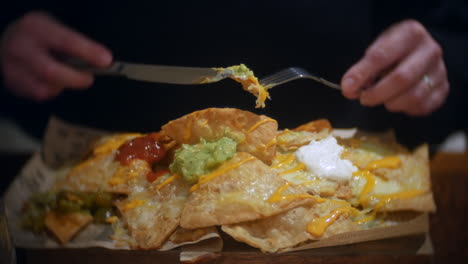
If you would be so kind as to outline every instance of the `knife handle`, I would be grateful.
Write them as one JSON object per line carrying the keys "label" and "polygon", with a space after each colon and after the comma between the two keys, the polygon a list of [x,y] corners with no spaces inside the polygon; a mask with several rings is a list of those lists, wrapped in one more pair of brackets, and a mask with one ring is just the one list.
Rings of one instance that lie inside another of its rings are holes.
{"label": "knife handle", "polygon": [[62,58],[61,61],[66,64],[78,70],[88,72],[97,75],[122,75],[123,64],[122,63],[118,61],[114,61],[109,67],[105,68],[100,68],[93,66],[86,62],[82,60],[81,59],[68,57],[69,58]]}

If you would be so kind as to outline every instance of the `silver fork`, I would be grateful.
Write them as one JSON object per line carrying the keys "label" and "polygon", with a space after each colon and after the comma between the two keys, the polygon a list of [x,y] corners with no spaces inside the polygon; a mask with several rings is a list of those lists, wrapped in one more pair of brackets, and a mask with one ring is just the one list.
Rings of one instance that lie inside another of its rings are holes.
{"label": "silver fork", "polygon": [[270,88],[295,80],[302,78],[312,79],[325,85],[336,89],[341,90],[341,87],[337,84],[328,81],[316,75],[310,73],[306,70],[302,68],[298,67],[290,67],[283,70],[263,78],[259,81],[261,85],[269,89]]}

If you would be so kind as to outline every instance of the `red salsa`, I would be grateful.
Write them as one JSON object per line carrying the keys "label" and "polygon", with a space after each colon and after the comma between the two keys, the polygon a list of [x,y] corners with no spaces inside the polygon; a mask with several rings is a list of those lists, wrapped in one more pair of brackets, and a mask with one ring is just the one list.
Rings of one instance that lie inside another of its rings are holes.
{"label": "red salsa", "polygon": [[157,134],[156,133],[145,136],[136,138],[129,141],[120,146],[117,152],[116,159],[123,165],[127,165],[134,159],[138,159],[146,161],[150,164],[160,161],[164,157],[166,152],[162,144],[157,138]]}

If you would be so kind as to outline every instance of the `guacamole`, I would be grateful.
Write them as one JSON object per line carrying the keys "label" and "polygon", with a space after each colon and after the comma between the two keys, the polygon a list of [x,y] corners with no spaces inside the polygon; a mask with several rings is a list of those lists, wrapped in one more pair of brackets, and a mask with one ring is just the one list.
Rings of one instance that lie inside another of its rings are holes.
{"label": "guacamole", "polygon": [[236,154],[237,142],[229,137],[223,137],[216,141],[209,142],[202,138],[198,144],[192,145],[183,144],[175,153],[174,160],[170,166],[171,172],[181,175],[189,184],[194,184],[198,181],[199,177],[208,173],[227,160],[231,158]]}
{"label": "guacamole", "polygon": [[254,74],[246,65],[242,64],[241,64],[237,66],[232,66],[227,69],[233,69],[233,75],[238,78],[242,79],[246,79],[250,76],[254,76]]}
{"label": "guacamole", "polygon": [[77,212],[88,213],[92,215],[95,223],[104,223],[107,218],[116,214],[112,201],[113,197],[111,193],[98,192],[94,193],[74,191],[60,191],[56,192],[52,191],[48,191],[49,192],[36,193],[31,197],[26,206],[21,225],[26,229],[38,233],[42,231],[45,227],[45,220],[47,213],[51,211],[62,214]]}

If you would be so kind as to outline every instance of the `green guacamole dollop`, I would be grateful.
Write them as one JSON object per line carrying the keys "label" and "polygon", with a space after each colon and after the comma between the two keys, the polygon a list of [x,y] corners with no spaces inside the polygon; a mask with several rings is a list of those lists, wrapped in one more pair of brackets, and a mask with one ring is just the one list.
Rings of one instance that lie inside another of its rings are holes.
{"label": "green guacamole dollop", "polygon": [[223,137],[218,140],[209,142],[202,138],[198,144],[192,145],[183,144],[175,153],[174,161],[170,165],[171,172],[181,175],[189,184],[194,184],[198,181],[199,177],[208,173],[235,155],[237,146],[237,142],[229,137]]}
{"label": "green guacamole dollop", "polygon": [[237,77],[242,79],[246,79],[247,77],[252,76],[254,75],[253,71],[250,70],[246,65],[242,64],[235,66],[230,67],[233,71],[233,75]]}

